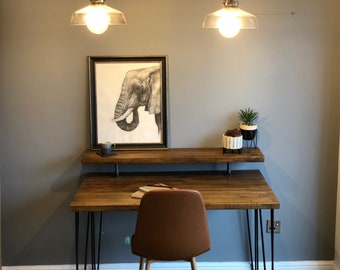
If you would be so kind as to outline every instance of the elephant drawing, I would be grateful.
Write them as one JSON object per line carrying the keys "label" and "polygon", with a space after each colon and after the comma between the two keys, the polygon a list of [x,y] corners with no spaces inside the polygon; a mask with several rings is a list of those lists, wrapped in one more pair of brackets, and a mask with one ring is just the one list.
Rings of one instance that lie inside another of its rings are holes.
{"label": "elephant drawing", "polygon": [[[127,72],[122,83],[121,92],[115,108],[114,117],[113,121],[115,121],[119,128],[128,132],[134,130],[139,124],[139,117],[138,108],[145,105],[145,111],[147,111],[155,116],[155,121],[158,128],[158,132],[160,133],[162,124],[161,117],[161,96],[160,73],[160,67],[158,66],[131,70]],[[127,118],[131,113],[133,116],[132,121],[128,122]]]}

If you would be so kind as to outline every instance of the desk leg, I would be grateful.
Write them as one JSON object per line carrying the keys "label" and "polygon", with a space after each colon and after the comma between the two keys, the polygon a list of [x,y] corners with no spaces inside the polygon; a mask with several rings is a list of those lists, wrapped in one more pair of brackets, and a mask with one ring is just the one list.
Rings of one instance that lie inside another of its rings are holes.
{"label": "desk leg", "polygon": [[75,212],[75,248],[76,264],[76,270],[80,269],[79,268],[79,262],[78,260],[79,256],[78,251],[79,253],[79,212]]}
{"label": "desk leg", "polygon": [[[96,256],[96,245],[95,222],[95,212],[88,212],[87,215],[86,233],[85,244],[84,270],[88,269],[87,268],[87,261],[88,249],[90,248],[91,255],[91,270],[99,270],[100,262],[100,252],[101,242],[102,220],[102,212],[100,212],[99,228],[98,241],[98,248],[97,259]],[[80,216],[79,212],[75,212],[75,242],[76,270],[79,270],[79,224]],[[90,242],[90,247],[89,246],[89,240]]]}
{"label": "desk leg", "polygon": [[95,248],[95,213],[93,212],[91,212],[91,258],[92,270],[95,270],[95,253],[96,255]]}
{"label": "desk leg", "polygon": [[91,226],[90,224],[91,230],[91,258],[92,270],[99,270],[100,266],[101,243],[102,221],[102,212],[99,213],[98,240],[98,244],[97,259],[96,256],[96,237],[95,218],[95,213],[93,212],[91,212]]}
{"label": "desk leg", "polygon": [[95,270],[95,236],[94,232],[95,232],[94,226],[95,226],[94,216],[94,212],[88,212],[87,221],[86,235],[85,250],[84,270],[88,269],[87,268],[87,263],[88,245],[89,239],[90,237],[90,241],[91,259],[91,269],[94,270]]}
{"label": "desk leg", "polygon": [[255,209],[254,212],[255,213],[254,216],[255,220],[254,221],[254,227],[255,249],[255,270],[259,270],[259,250],[258,233],[258,209]]}
{"label": "desk leg", "polygon": [[84,270],[88,269],[87,268],[87,259],[88,243],[89,234],[90,222],[90,212],[88,212],[87,215],[87,219],[86,234],[85,249],[84,266]]}
{"label": "desk leg", "polygon": [[[272,270],[274,270],[274,230],[272,229],[271,232],[271,258]],[[271,228],[273,228],[274,228],[274,209],[271,209],[270,212],[270,216]]]}
{"label": "desk leg", "polygon": [[[259,231],[260,229],[261,237],[262,250],[263,262],[263,269],[266,270],[266,260],[265,251],[264,234],[263,229],[262,210],[260,209],[254,209],[254,250],[254,261],[253,258],[252,243],[251,238],[249,216],[249,211],[247,208],[246,213],[247,221],[248,237],[250,256],[250,262],[251,270],[252,270],[256,269],[254,270],[259,270]],[[272,265],[271,269],[274,270],[274,233],[275,232],[271,231],[271,265]],[[273,229],[274,225],[274,209],[270,209],[270,216],[271,226]]]}
{"label": "desk leg", "polygon": [[99,228],[98,239],[98,257],[97,266],[97,270],[99,270],[100,264],[100,260],[101,248],[101,244],[102,228],[102,212],[100,212]]}
{"label": "desk leg", "polygon": [[259,210],[260,224],[261,240],[262,248],[263,264],[263,269],[266,270],[266,265],[265,248],[264,242],[263,225],[262,215],[262,211],[261,209]]}
{"label": "desk leg", "polygon": [[249,211],[250,210],[246,209],[247,226],[248,234],[248,241],[250,257],[250,262],[251,270],[254,270],[253,255],[252,245],[250,229],[249,215]]}

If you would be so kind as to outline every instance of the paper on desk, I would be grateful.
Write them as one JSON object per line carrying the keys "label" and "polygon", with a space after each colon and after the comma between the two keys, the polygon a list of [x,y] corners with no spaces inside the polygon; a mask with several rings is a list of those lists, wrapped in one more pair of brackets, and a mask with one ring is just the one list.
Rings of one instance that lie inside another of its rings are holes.
{"label": "paper on desk", "polygon": [[136,198],[142,198],[144,194],[152,190],[162,190],[169,189],[168,187],[152,186],[141,186],[143,187],[139,187],[139,190],[131,194],[131,197]]}
{"label": "paper on desk", "polygon": [[131,197],[134,198],[142,198],[145,193],[145,192],[139,190],[131,194]]}

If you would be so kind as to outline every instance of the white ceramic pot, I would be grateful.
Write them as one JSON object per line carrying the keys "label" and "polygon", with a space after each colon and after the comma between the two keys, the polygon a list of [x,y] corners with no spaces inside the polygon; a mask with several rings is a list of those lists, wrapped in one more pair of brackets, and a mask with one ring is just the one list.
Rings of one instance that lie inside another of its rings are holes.
{"label": "white ceramic pot", "polygon": [[243,138],[241,134],[241,136],[235,137],[227,136],[223,134],[222,137],[222,144],[223,148],[228,149],[241,149],[243,146]]}

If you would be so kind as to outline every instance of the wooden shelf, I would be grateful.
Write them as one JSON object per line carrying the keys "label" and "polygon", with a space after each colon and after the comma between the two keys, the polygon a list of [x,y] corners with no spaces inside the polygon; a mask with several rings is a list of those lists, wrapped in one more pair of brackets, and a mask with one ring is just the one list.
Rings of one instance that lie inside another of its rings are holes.
{"label": "wooden shelf", "polygon": [[99,151],[87,150],[83,153],[81,161],[82,164],[167,164],[190,163],[225,163],[248,162],[264,162],[264,156],[259,148],[253,149],[243,149],[242,154],[234,153],[222,153],[222,148],[172,148],[174,149],[151,150],[121,150],[115,151],[115,155],[105,157],[101,157],[97,152]]}

